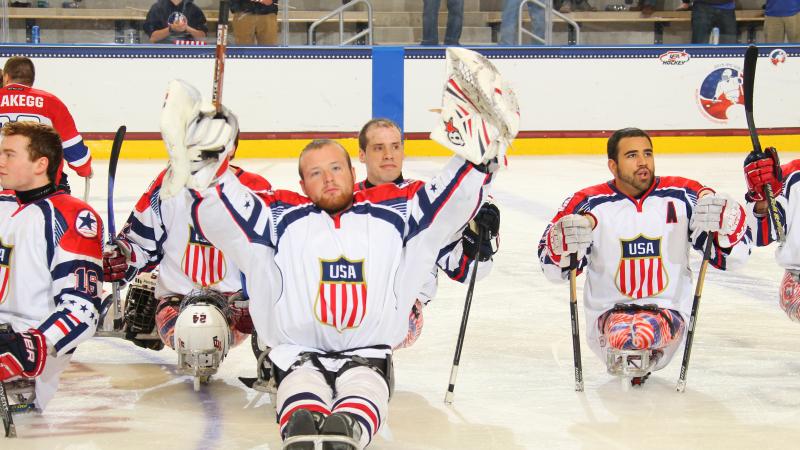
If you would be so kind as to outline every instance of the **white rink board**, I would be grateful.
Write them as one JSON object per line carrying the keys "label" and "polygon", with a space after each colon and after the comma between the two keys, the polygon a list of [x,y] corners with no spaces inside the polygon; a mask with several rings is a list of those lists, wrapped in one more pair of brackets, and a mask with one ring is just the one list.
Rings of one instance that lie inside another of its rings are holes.
{"label": "white rink board", "polygon": [[[648,130],[725,130],[746,128],[742,105],[733,108],[725,120],[706,114],[697,97],[704,80],[725,67],[741,71],[743,48],[690,47],[685,49],[664,47],[573,47],[538,49],[482,48],[517,92],[521,111],[521,131],[605,131],[633,125]],[[227,57],[223,102],[239,116],[242,131],[269,133],[296,132],[356,132],[373,114],[373,65],[369,49],[264,49]],[[78,56],[60,57],[46,52],[34,58],[39,76],[35,85],[58,94],[69,107],[81,132],[111,133],[124,122],[130,132],[159,132],[158,118],[168,80],[182,78],[199,88],[206,97],[211,96],[213,58],[161,53],[173,50],[150,47],[132,47],[117,55],[112,48],[66,49]],[[798,128],[800,119],[800,46],[785,46],[786,60],[774,65],[767,56],[773,48],[763,48],[756,76],[755,119],[759,128]],[[403,75],[403,112],[405,132],[429,132],[437,117],[428,110],[440,106],[445,70],[444,51],[406,48]],[[668,51],[684,52],[682,64],[665,64],[660,57]]]}

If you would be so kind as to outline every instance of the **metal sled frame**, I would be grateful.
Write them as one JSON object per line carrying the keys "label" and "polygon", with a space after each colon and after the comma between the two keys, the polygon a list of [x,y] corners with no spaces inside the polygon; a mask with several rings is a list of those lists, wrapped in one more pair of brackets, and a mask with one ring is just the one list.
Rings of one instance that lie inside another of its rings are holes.
{"label": "metal sled frame", "polygon": [[297,443],[314,443],[314,450],[322,450],[324,443],[329,442],[342,443],[351,445],[353,449],[361,450],[360,444],[352,438],[346,436],[330,435],[305,435],[303,436],[294,436],[286,439],[283,443],[282,449],[286,449],[290,445]]}
{"label": "metal sled frame", "polygon": [[[9,438],[13,438],[17,436],[15,426],[12,415],[16,414],[29,412],[36,409],[34,402],[35,396],[35,382],[31,380],[16,380],[14,381],[0,383],[0,415],[4,424],[5,437]],[[16,402],[11,404],[9,397]]]}
{"label": "metal sled frame", "polygon": [[[196,351],[187,351],[178,349],[178,371],[183,374],[194,376],[194,390],[199,392],[200,383],[206,383],[210,377],[216,373],[221,362],[222,357],[219,351],[215,349]],[[201,365],[201,357],[208,357],[211,356],[211,366]]]}
{"label": "metal sled frame", "polygon": [[274,376],[269,376],[269,378],[264,378],[264,371],[265,367],[264,364],[267,360],[269,351],[263,351],[257,359],[257,380],[253,383],[252,388],[260,392],[269,393],[271,404],[275,405],[277,390],[277,386]]}
{"label": "metal sled frame", "polygon": [[613,348],[608,348],[606,355],[606,364],[608,373],[615,376],[628,378],[643,377],[650,373],[660,358],[660,350],[645,349],[641,350],[625,350]]}

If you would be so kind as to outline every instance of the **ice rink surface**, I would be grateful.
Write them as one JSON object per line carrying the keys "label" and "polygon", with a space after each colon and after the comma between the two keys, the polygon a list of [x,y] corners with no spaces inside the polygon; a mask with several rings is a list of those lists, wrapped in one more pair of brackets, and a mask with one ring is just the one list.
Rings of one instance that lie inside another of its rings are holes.
{"label": "ice rink surface", "polygon": [[[415,346],[395,353],[396,391],[391,403],[388,422],[370,449],[791,449],[800,441],[800,324],[790,322],[777,305],[778,283],[783,271],[773,261],[773,248],[755,249],[746,268],[734,274],[708,270],[685,394],[675,393],[681,353],[664,370],[654,373],[642,388],[628,388],[605,372],[605,365],[583,344],[585,393],[574,392],[568,296],[568,284],[551,284],[543,276],[535,253],[543,229],[569,193],[610,179],[604,155],[565,157],[514,157],[495,182],[495,196],[502,211],[500,252],[496,255],[493,272],[477,285],[452,406],[443,403],[467,287],[441,277],[437,298],[424,310],[425,328]],[[273,408],[266,397],[241,385],[237,376],[255,376],[255,361],[248,344],[233,349],[210,384],[195,393],[189,377],[175,375],[176,354],[169,349],[153,352],[113,338],[96,338],[80,346],[53,402],[45,413],[16,416],[18,439],[0,439],[0,449],[280,449]],[[659,155],[656,147],[656,175],[684,175],[741,199],[745,190],[741,166],[745,154],[697,155]],[[119,164],[115,196],[116,220],[119,228],[152,178],[164,167],[165,161],[143,163],[123,160]],[[298,189],[296,160],[243,160],[236,163],[269,179],[278,188]],[[106,218],[106,161],[97,161],[90,203]],[[408,159],[405,176],[428,180],[444,163],[443,159]],[[83,193],[82,182],[74,181],[74,192]],[[783,162],[799,156],[782,154]],[[359,178],[366,173],[356,161]],[[585,337],[586,324],[581,319],[581,335]]]}

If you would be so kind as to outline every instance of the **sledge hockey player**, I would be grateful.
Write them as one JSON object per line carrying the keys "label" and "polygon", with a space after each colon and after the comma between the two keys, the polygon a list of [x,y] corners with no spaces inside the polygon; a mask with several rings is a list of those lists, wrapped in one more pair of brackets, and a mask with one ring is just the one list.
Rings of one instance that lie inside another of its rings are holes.
{"label": "sledge hockey player", "polygon": [[[159,174],[139,200],[113,244],[108,246],[104,255],[105,281],[127,281],[136,278],[129,290],[124,329],[129,340],[142,347],[160,350],[165,344],[179,353],[179,366],[185,371],[205,380],[208,374],[213,374],[231,346],[239,344],[253,330],[246,301],[241,294],[242,284],[239,269],[219,249],[209,243],[197,221],[197,208],[201,200],[199,193],[190,187],[178,186],[173,181],[181,175],[172,164]],[[238,123],[235,116],[229,115],[227,121],[215,121],[207,117],[185,130],[189,152],[224,151],[228,157],[212,172],[201,170],[195,175],[204,177],[204,183],[236,179],[254,191],[268,190],[271,186],[264,178],[229,164],[237,143]],[[139,340],[137,334],[150,333],[155,326],[161,340]],[[202,361],[191,362],[193,352],[200,352]],[[190,306],[191,302],[207,303],[206,307]],[[169,131],[164,131],[164,138],[169,146]],[[195,313],[204,320],[194,321]],[[207,359],[210,351],[216,360]]]}
{"label": "sledge hockey player", "polygon": [[[497,252],[500,214],[498,209],[493,203],[487,202],[481,208],[473,219],[450,239],[448,243],[440,252],[436,265],[432,270],[409,315],[409,332],[398,348],[410,347],[420,336],[424,323],[423,308],[431,302],[437,291],[439,268],[452,279],[464,283],[468,283],[472,265],[478,256],[479,265],[476,279],[480,280],[489,274],[493,263],[492,256]],[[371,188],[382,184],[393,183],[399,186],[415,181],[403,178],[402,172],[405,155],[401,133],[398,125],[389,119],[377,118],[366,123],[359,132],[359,160],[366,165],[367,178],[356,185],[356,191]],[[477,248],[478,235],[481,231],[489,238],[482,242],[480,253]]]}
{"label": "sledge hockey player", "polygon": [[585,272],[584,303],[588,342],[593,351],[606,362],[608,373],[630,379],[634,386],[643,383],[649,373],[667,365],[682,340],[691,309],[694,288],[689,263],[689,247],[701,252],[710,234],[714,242],[710,264],[722,271],[743,264],[749,254],[751,237],[744,209],[729,196],[717,193],[696,181],[678,177],[655,177],[654,154],[650,137],[640,129],[626,128],[614,132],[607,142],[608,166],[615,179],[581,190],[569,197],[547,227],[540,241],[538,251],[542,269],[549,280],[560,281],[568,278],[570,258],[576,254],[578,273]]}
{"label": "sledge hockey player", "polygon": [[769,245],[778,240],[777,229],[773,222],[765,192],[766,186],[770,186],[774,197],[778,220],[785,234],[785,242],[779,244],[775,251],[775,257],[778,264],[785,269],[779,291],[779,305],[792,321],[800,321],[800,235],[790,227],[800,219],[800,207],[796,201],[798,194],[797,182],[800,178],[800,160],[795,160],[781,166],[776,149],[770,146],[762,152],[752,152],[745,158],[744,171],[748,191],[745,197],[752,212],[752,224],[755,235],[755,244],[760,247]]}
{"label": "sledge hockey player", "polygon": [[[278,384],[276,409],[285,449],[307,449],[322,441],[325,449],[353,449],[366,447],[387,417],[392,380],[391,352],[407,335],[407,315],[446,241],[467,222],[483,202],[483,188],[489,180],[518,128],[518,113],[515,99],[486,59],[468,49],[448,49],[448,74],[462,92],[458,97],[447,93],[442,117],[463,132],[468,145],[458,145],[447,140],[444,123],[431,134],[434,139],[468,156],[474,163],[457,156],[429,183],[416,182],[403,186],[389,184],[353,193],[354,172],[348,155],[336,141],[320,140],[307,144],[299,159],[300,184],[305,196],[289,191],[254,192],[235,179],[218,182],[203,191],[197,216],[207,238],[235,262],[245,275],[252,319],[260,337],[272,349],[270,355]],[[195,119],[179,110],[193,110],[191,96],[170,90],[165,111],[176,110],[172,115],[190,125]],[[488,133],[468,138],[467,119],[486,129]],[[172,140],[171,156],[186,152],[178,140]],[[193,174],[187,183],[200,187]],[[461,117],[455,116],[456,105],[464,111]],[[217,164],[208,154],[204,161]]]}
{"label": "sledge hockey player", "polygon": [[[77,346],[93,335],[97,324],[102,271],[102,221],[89,205],[57,189],[55,183],[62,160],[62,143],[57,132],[48,125],[31,122],[8,122],[0,131],[0,181],[6,190],[0,192],[0,383],[6,385],[34,384],[33,395],[24,395],[24,402],[33,402],[37,408],[43,409],[55,394],[61,373],[66,367]],[[6,435],[13,435],[7,411],[0,411],[6,426]]]}
{"label": "sledge hockey player", "polygon": [[[63,149],[63,158],[78,175],[85,178],[91,177],[92,173],[90,152],[76,128],[74,120],[68,109],[60,99],[51,93],[32,87],[35,80],[35,66],[29,58],[22,56],[13,56],[6,61],[2,74],[3,85],[0,89],[0,123],[20,121],[32,121],[52,126],[61,137]],[[69,193],[69,186],[60,166],[55,185]]]}

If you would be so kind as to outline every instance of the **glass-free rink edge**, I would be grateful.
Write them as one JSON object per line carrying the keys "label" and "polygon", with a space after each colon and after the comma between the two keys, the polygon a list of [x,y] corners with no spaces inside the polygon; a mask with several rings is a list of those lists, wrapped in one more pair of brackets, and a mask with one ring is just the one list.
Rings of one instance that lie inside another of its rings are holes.
{"label": "glass-free rink edge", "polygon": [[[777,305],[777,290],[782,271],[773,261],[774,248],[755,249],[746,267],[733,274],[709,269],[702,298],[685,394],[675,392],[681,357],[680,351],[666,369],[654,373],[642,388],[628,388],[605,372],[604,364],[582,342],[585,392],[574,392],[568,284],[550,284],[542,274],[535,251],[542,232],[565,198],[576,190],[611,179],[604,155],[559,157],[511,157],[509,169],[498,175],[494,191],[501,213],[501,246],[491,275],[477,283],[452,406],[443,404],[467,287],[441,276],[437,298],[424,310],[425,326],[415,346],[395,353],[396,391],[390,405],[389,421],[370,448],[375,449],[747,449],[793,449],[800,438],[797,425],[800,408],[800,324],[791,322]],[[119,339],[95,338],[79,347],[57,393],[46,413],[16,416],[18,439],[0,439],[1,449],[281,449],[273,409],[267,397],[245,387],[236,377],[255,377],[255,361],[248,342],[232,350],[209,385],[194,393],[190,377],[175,375],[176,354],[171,350],[149,351]],[[656,174],[690,177],[742,201],[745,185],[741,167],[746,153],[703,155],[659,155],[656,147]],[[144,162],[121,160],[116,175],[115,209],[118,229],[124,223],[134,204],[167,161]],[[298,189],[296,160],[288,159],[236,160],[239,166],[264,176],[277,188]],[[95,161],[90,204],[106,219],[106,161]],[[442,158],[408,158],[404,176],[427,180],[446,162]],[[83,193],[83,183],[70,173],[74,192]],[[582,341],[586,334],[582,306],[579,302]],[[359,180],[365,176],[364,167],[354,160]],[[785,163],[799,155],[784,152],[781,157]],[[698,266],[700,255],[693,255],[693,268]]]}

